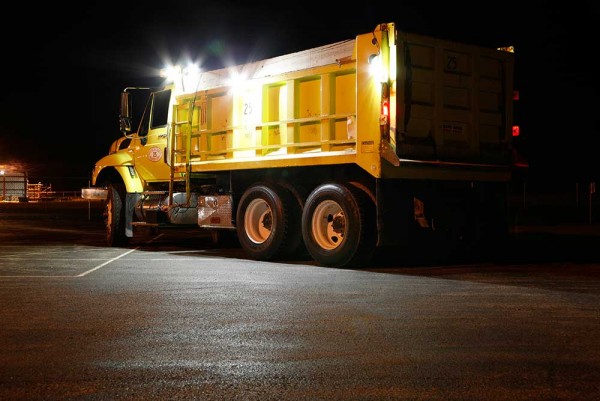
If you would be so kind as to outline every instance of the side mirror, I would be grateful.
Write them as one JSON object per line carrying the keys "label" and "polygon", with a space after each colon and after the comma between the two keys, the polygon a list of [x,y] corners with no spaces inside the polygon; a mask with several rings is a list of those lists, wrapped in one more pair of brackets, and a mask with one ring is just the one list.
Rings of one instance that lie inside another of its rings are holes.
{"label": "side mirror", "polygon": [[120,126],[120,131],[125,135],[131,132],[131,123],[132,119],[131,114],[131,102],[129,94],[130,93],[125,91],[121,93],[120,112],[119,118]]}

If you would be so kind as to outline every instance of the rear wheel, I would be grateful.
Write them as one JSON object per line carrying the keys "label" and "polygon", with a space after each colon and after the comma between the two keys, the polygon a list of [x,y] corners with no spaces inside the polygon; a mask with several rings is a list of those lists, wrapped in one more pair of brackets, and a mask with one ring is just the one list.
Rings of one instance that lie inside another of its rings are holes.
{"label": "rear wheel", "polygon": [[334,267],[355,267],[367,261],[372,256],[376,242],[375,211],[373,202],[361,191],[353,187],[349,187],[339,184],[332,183],[319,186],[310,194],[306,201],[302,217],[302,232],[306,248],[315,261],[322,265]]}
{"label": "rear wheel", "polygon": [[105,208],[104,215],[104,219],[106,231],[106,238],[108,246],[119,246],[127,244],[128,238],[125,234],[125,188],[123,184],[108,184],[108,197]]}
{"label": "rear wheel", "polygon": [[252,259],[265,260],[279,259],[293,256],[301,244],[300,221],[300,213],[296,201],[288,190],[274,184],[257,184],[246,190],[239,202],[237,210],[237,226],[238,238],[241,246]]}

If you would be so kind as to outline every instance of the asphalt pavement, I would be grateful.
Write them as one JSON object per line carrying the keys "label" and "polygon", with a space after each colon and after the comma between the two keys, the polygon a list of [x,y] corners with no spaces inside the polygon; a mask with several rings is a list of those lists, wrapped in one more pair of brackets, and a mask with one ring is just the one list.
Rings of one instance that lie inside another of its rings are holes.
{"label": "asphalt pavement", "polygon": [[588,221],[585,207],[555,198],[529,198],[513,211],[516,239],[511,247],[503,250],[503,261],[457,264],[369,266],[359,269],[327,269],[308,263],[247,261],[238,249],[218,250],[209,241],[175,230],[121,249],[105,247],[101,203],[79,200],[32,203],[0,203],[0,323],[0,399],[14,401],[184,400],[429,401],[585,401],[600,399],[599,292],[598,223]]}

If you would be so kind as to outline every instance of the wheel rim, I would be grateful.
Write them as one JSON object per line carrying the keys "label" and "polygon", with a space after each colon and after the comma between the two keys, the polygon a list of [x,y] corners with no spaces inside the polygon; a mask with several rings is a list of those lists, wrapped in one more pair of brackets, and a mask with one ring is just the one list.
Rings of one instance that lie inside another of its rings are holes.
{"label": "wheel rim", "polygon": [[244,216],[244,226],[248,237],[253,243],[260,244],[266,241],[269,237],[272,231],[272,212],[267,202],[261,199],[255,199],[249,203]]}
{"label": "wheel rim", "polygon": [[312,221],[312,230],[315,241],[320,247],[327,250],[331,250],[337,248],[342,244],[345,237],[346,225],[346,218],[340,205],[336,202],[329,200],[320,203],[315,209]]}

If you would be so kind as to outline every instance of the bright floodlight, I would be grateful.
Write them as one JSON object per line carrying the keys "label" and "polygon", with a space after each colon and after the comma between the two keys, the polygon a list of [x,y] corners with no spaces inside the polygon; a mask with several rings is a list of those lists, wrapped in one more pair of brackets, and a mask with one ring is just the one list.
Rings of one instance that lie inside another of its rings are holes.
{"label": "bright floodlight", "polygon": [[160,76],[164,78],[169,82],[175,82],[179,79],[180,79],[182,73],[181,68],[180,66],[169,66],[160,70]]}

